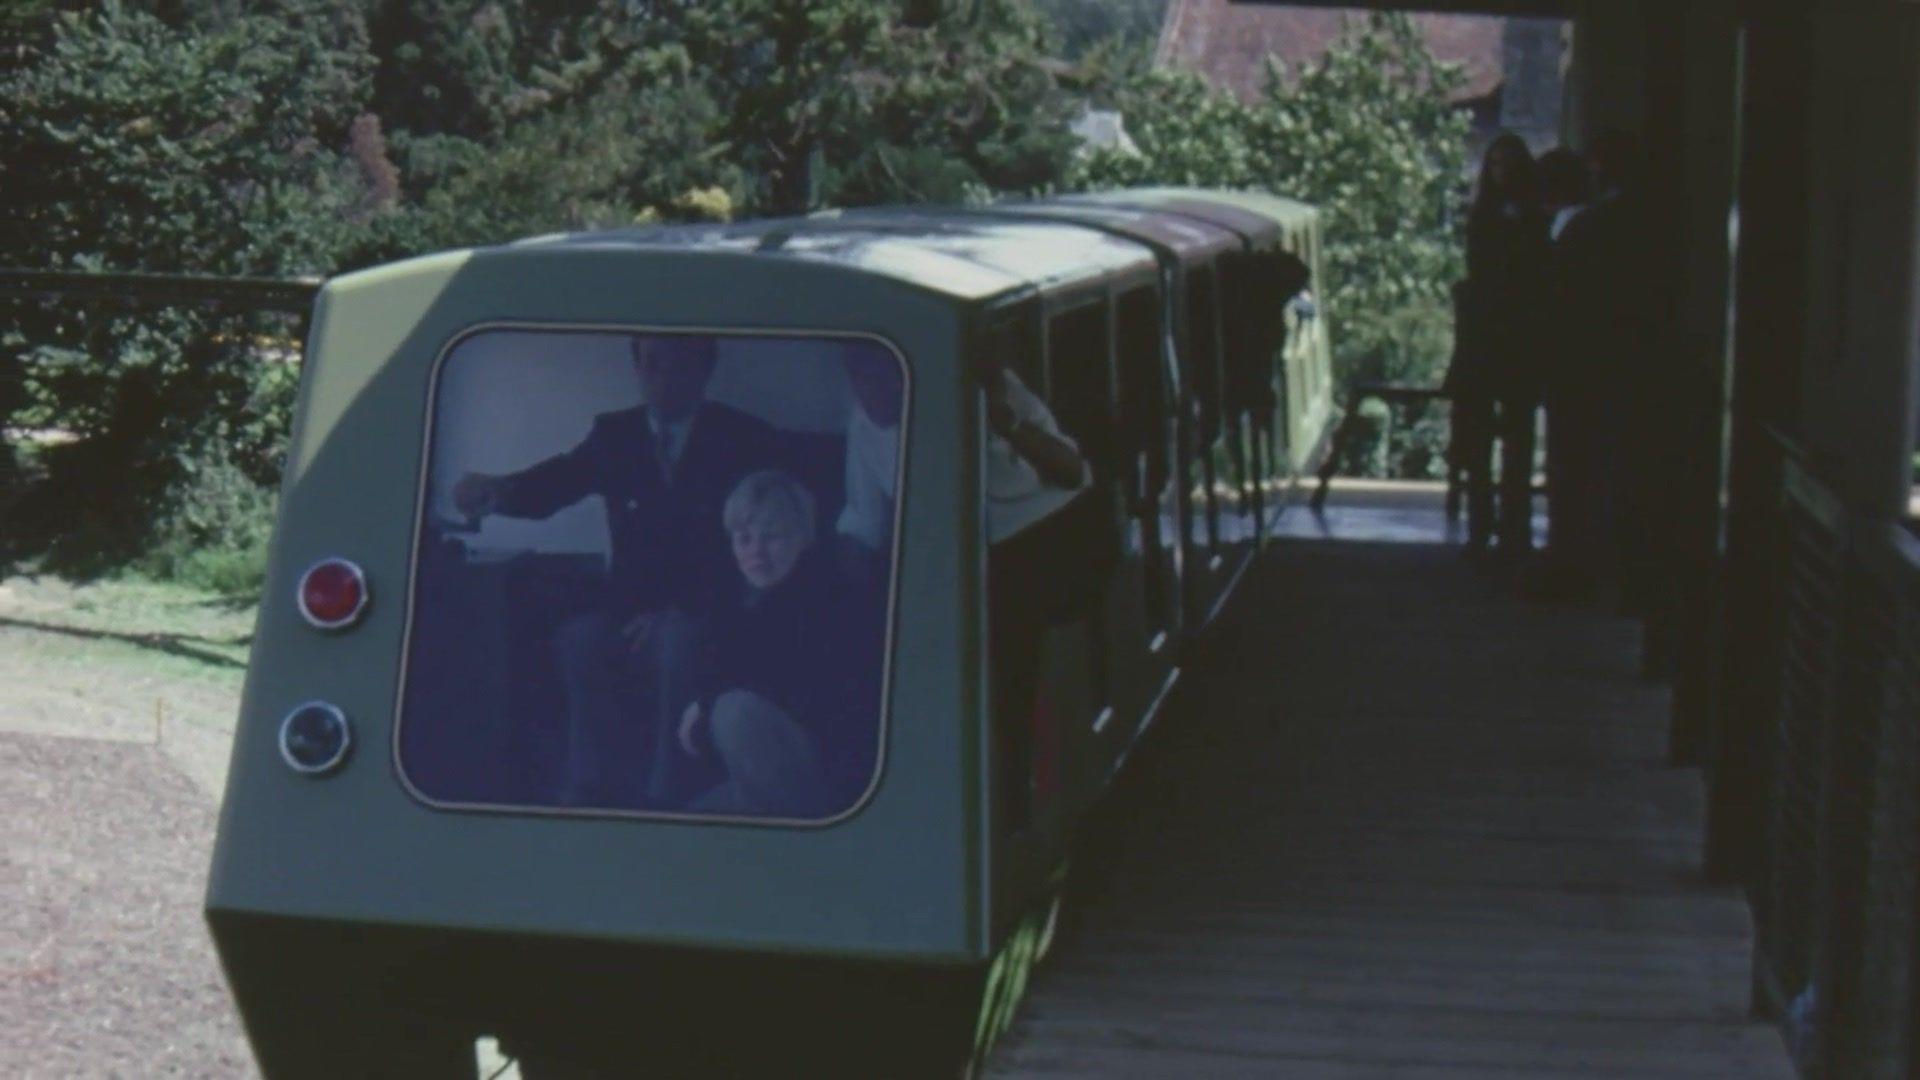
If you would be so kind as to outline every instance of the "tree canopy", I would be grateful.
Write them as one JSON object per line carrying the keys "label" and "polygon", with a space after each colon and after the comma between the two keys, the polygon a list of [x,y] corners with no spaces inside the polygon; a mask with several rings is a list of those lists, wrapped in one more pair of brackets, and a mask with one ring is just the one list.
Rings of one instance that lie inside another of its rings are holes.
{"label": "tree canopy", "polygon": [[[1358,22],[1321,65],[1274,76],[1263,99],[1250,105],[1144,63],[1163,0],[441,0],[30,0],[0,17],[0,185],[9,262],[33,267],[279,276],[332,273],[425,251],[634,222],[792,213],[823,205],[984,200],[1002,194],[1153,182],[1268,188],[1325,205],[1338,356],[1345,371],[1397,375],[1434,362],[1438,300],[1459,266],[1453,220],[1465,120],[1446,105],[1459,74],[1435,62],[1404,15]],[[56,430],[78,441],[34,450],[50,519],[42,534],[96,550],[138,548],[171,519],[192,542],[215,542],[223,523],[175,511],[218,503],[227,473],[270,484],[285,437],[289,368],[261,362],[288,327],[188,310],[159,313],[14,307],[0,330],[0,423]],[[1078,152],[1069,125],[1088,104],[1119,108],[1140,152]],[[85,489],[91,525],[63,508]],[[16,536],[34,516],[22,503],[8,508]]]}

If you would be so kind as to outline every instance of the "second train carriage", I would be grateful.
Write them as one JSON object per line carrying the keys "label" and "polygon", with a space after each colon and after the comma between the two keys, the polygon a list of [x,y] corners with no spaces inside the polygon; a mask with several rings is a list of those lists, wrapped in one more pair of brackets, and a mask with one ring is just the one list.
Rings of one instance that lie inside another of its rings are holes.
{"label": "second train carriage", "polygon": [[[1303,334],[1273,251],[1315,254],[1258,209],[1202,191],[991,212],[858,215],[562,237],[415,260],[335,279],[316,305],[270,567],[209,886],[208,917],[262,1068],[271,1076],[467,1074],[473,1037],[497,1034],[536,1070],[584,1064],[620,1072],[767,1067],[809,1053],[893,1069],[978,1049],[978,1004],[1007,966],[1006,945],[1046,902],[1077,825],[1168,695],[1189,642],[1223,599],[1316,437],[1310,380],[1324,378],[1324,339]],[[999,537],[983,371],[1005,364],[1037,395],[1085,460],[1085,476],[1032,527]],[[673,659],[717,650],[674,615],[712,603],[714,627],[774,625],[772,656]],[[781,727],[728,711],[748,687],[807,721]]]}

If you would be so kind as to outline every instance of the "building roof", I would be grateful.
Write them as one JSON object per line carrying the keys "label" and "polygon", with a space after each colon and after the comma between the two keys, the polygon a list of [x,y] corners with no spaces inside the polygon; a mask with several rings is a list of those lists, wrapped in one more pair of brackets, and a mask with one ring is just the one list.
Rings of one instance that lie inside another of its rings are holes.
{"label": "building roof", "polygon": [[[1243,101],[1255,101],[1265,89],[1265,59],[1271,55],[1293,72],[1305,63],[1317,62],[1341,34],[1344,19],[1364,17],[1365,9],[1300,8],[1263,4],[1231,3],[1227,0],[1170,0],[1156,51],[1155,66],[1195,72],[1215,87],[1232,92]],[[1458,96],[1463,100],[1486,97],[1504,78],[1503,30],[1506,18],[1495,16],[1416,14],[1415,19],[1437,58],[1466,65],[1467,84]]]}

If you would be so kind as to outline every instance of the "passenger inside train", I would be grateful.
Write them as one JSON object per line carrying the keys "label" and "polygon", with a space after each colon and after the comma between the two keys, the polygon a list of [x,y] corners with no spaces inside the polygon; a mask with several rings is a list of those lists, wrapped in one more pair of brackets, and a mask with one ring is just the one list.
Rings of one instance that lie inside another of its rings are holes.
{"label": "passenger inside train", "polygon": [[845,505],[836,521],[836,536],[844,539],[842,564],[855,574],[868,572],[883,552],[891,549],[899,462],[900,428],[904,398],[900,365],[884,350],[869,342],[841,342],[841,360],[856,407],[849,411],[845,476]]}
{"label": "passenger inside train", "polygon": [[[647,334],[501,328],[470,335],[451,348],[439,371],[399,735],[400,769],[417,794],[437,804],[816,819],[847,811],[870,784],[878,751],[904,374],[899,357],[871,342],[800,336]],[[865,569],[850,576],[824,550],[828,522],[860,522]]]}
{"label": "passenger inside train", "polygon": [[692,678],[697,690],[678,721],[678,745],[691,760],[712,762],[719,770],[714,784],[686,805],[699,812],[808,818],[827,816],[850,805],[870,778],[875,747],[871,734],[854,721],[871,708],[879,692],[873,658],[884,643],[883,608],[861,593],[867,579],[841,577],[816,543],[815,500],[801,483],[782,471],[765,470],[746,476],[727,499],[722,513],[743,586],[716,615],[708,657]]}
{"label": "passenger inside train", "polygon": [[1038,746],[1053,735],[1035,728],[1050,722],[1039,708],[1043,639],[1049,625],[1093,618],[1112,562],[1102,556],[1118,542],[1112,504],[1098,499],[1091,462],[1042,398],[1016,374],[1020,351],[1014,335],[1003,335],[980,358],[987,417],[985,526],[989,540],[989,647],[997,769],[1006,780],[1000,788],[1002,823],[1011,830],[1025,827],[1034,814]]}

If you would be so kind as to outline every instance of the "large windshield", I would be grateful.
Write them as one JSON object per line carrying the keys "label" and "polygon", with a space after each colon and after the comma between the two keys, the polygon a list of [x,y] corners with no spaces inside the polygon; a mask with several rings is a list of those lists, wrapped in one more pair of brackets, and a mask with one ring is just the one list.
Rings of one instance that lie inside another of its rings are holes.
{"label": "large windshield", "polygon": [[423,799],[449,805],[819,822],[852,810],[877,777],[906,397],[904,364],[895,351],[865,338],[495,329],[463,337],[444,359],[436,379],[397,749],[402,776]]}

